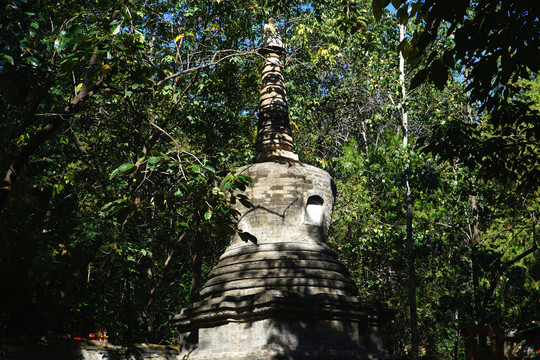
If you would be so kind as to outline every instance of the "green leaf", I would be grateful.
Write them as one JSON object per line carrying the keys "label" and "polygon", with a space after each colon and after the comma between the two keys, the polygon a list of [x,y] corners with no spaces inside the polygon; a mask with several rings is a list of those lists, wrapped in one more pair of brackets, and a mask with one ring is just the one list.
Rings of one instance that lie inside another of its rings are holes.
{"label": "green leaf", "polygon": [[137,166],[133,164],[129,163],[126,163],[121,165],[111,173],[109,178],[111,179],[115,177],[118,173],[129,173],[135,171],[137,168]]}
{"label": "green leaf", "polygon": [[194,164],[187,167],[188,170],[197,174],[202,174],[202,171],[201,166],[197,165],[198,164]]}
{"label": "green leaf", "polygon": [[130,172],[136,169],[137,168],[136,165],[129,163],[125,163],[118,167],[118,170],[121,172]]}
{"label": "green leaf", "polygon": [[227,179],[221,183],[220,186],[221,189],[226,189],[230,188],[231,182],[227,180],[229,178],[225,178]]}
{"label": "green leaf", "polygon": [[12,65],[14,65],[14,60],[12,56],[5,54],[3,54],[3,57]]}
{"label": "green leaf", "polygon": [[178,188],[173,195],[176,197],[180,197],[184,194],[183,193],[180,188]]}
{"label": "green leaf", "polygon": [[211,166],[209,165],[203,165],[203,168],[208,171],[214,173],[217,171]]}
{"label": "green leaf", "polygon": [[406,58],[408,57],[412,49],[412,47],[407,40],[408,39],[403,39],[398,46],[398,50],[402,52],[403,56]]}
{"label": "green leaf", "polygon": [[118,174],[119,170],[120,169],[115,169],[110,175],[109,179],[112,179],[113,178]]}
{"label": "green leaf", "polygon": [[399,9],[401,5],[402,1],[400,0],[391,0],[392,5],[397,9]]}
{"label": "green leaf", "polygon": [[144,153],[141,152],[138,156],[137,158],[137,162],[140,163],[142,163],[143,162],[145,157]]}
{"label": "green leaf", "polygon": [[439,59],[435,59],[430,67],[430,77],[433,82],[437,87],[440,90],[442,90],[446,84],[446,83],[448,79],[448,69]]}
{"label": "green leaf", "polygon": [[383,7],[382,0],[373,0],[372,4],[372,8],[374,16],[376,20],[380,20],[383,13]]}
{"label": "green leaf", "polygon": [[253,206],[253,205],[247,196],[243,194],[238,194],[237,197],[241,204],[248,208],[252,208]]}
{"label": "green leaf", "polygon": [[247,185],[253,181],[251,177],[243,175],[238,175],[237,178],[239,181]]}
{"label": "green leaf", "polygon": [[121,29],[121,24],[118,24],[114,29],[112,32],[112,35],[116,35],[120,33]]}
{"label": "green leaf", "polygon": [[407,25],[409,20],[408,7],[409,6],[405,5],[401,7],[400,7],[397,13],[397,16],[399,20],[400,24],[404,25],[405,26]]}
{"label": "green leaf", "polygon": [[209,220],[212,216],[212,213],[209,209],[204,215],[205,220]]}
{"label": "green leaf", "polygon": [[411,79],[410,84],[410,88],[411,90],[416,88],[424,82],[428,74],[428,70],[426,69],[422,69]]}
{"label": "green leaf", "polygon": [[36,58],[32,56],[27,59],[27,62],[33,66],[33,67],[37,67],[39,66],[39,62]]}
{"label": "green leaf", "polygon": [[152,156],[148,158],[148,163],[152,165],[159,163],[161,161],[161,157],[157,156]]}
{"label": "green leaf", "polygon": [[124,199],[118,199],[111,202],[107,203],[101,207],[100,211],[108,215],[113,215],[119,211],[124,207],[125,201]]}

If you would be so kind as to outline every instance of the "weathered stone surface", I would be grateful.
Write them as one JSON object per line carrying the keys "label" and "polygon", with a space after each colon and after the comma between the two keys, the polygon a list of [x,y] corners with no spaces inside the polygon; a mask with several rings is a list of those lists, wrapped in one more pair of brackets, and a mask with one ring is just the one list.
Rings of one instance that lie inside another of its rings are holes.
{"label": "weathered stone surface", "polygon": [[277,96],[281,96],[286,97],[286,91],[284,88],[277,86],[271,85],[265,87],[260,91],[260,95],[261,97],[266,96],[270,96],[274,97]]}
{"label": "weathered stone surface", "polygon": [[181,332],[182,356],[186,359],[266,359],[388,359],[377,332],[380,324],[392,316],[391,311],[378,305],[364,302],[355,297],[357,290],[346,269],[338,260],[336,255],[326,244],[335,196],[335,184],[328,173],[316,167],[298,163],[290,130],[287,105],[279,55],[282,51],[280,38],[266,39],[260,52],[266,57],[263,69],[255,163],[239,169],[236,173],[250,177],[252,181],[245,191],[237,191],[235,195],[244,195],[250,200],[252,207],[236,202],[234,207],[240,215],[237,226],[241,233],[236,234],[200,292],[202,300],[189,309],[184,309],[172,319]]}
{"label": "weathered stone surface", "polygon": [[264,153],[268,152],[271,153],[275,151],[285,151],[290,152],[292,153],[291,149],[292,147],[291,145],[284,142],[276,141],[266,141],[265,143],[261,144],[256,148],[262,152],[260,153]]}
{"label": "weathered stone surface", "polygon": [[377,305],[363,302],[354,296],[356,288],[344,266],[339,262],[336,255],[325,243],[330,223],[335,194],[335,185],[327,172],[309,165],[286,162],[263,162],[240,168],[238,173],[251,177],[252,181],[243,193],[250,199],[254,207],[247,207],[238,202],[235,207],[241,215],[238,226],[245,233],[250,233],[252,241],[246,241],[236,234],[201,291],[202,300],[189,309],[185,309],[173,319],[183,333],[186,354],[188,359],[384,359],[389,357],[384,351],[377,330],[380,323],[393,315],[390,311]]}
{"label": "weathered stone surface", "polygon": [[[181,328],[198,324],[198,330],[185,333],[186,352],[191,351],[190,359],[227,359],[256,357],[262,359],[305,359],[309,358],[332,359],[385,359],[389,358],[382,348],[382,344],[377,333],[377,323],[391,315],[389,311],[373,304],[365,303],[354,297],[326,294],[312,295],[308,296],[274,290],[252,296],[215,298],[196,304],[195,308],[177,316]],[[187,338],[198,340],[190,343]]]}
{"label": "weathered stone surface", "polygon": [[289,161],[294,162],[298,161],[298,155],[290,151],[286,150],[276,149],[272,149],[272,150],[260,152],[257,155],[255,161],[257,162],[274,161],[272,160],[279,161]]}
{"label": "weathered stone surface", "polygon": [[[269,92],[268,91],[261,95],[260,98],[260,102],[261,104],[265,101],[264,100],[270,99],[274,99],[279,96],[284,96],[284,94],[274,90]],[[284,103],[286,102],[284,101],[283,101]]]}
{"label": "weathered stone surface", "polygon": [[[344,266],[339,263],[336,254],[324,243],[330,222],[335,193],[335,186],[332,179],[325,171],[309,165],[294,163],[265,162],[247,166],[237,172],[250,177],[253,181],[243,194],[251,200],[254,207],[246,207],[239,202],[234,207],[241,215],[238,226],[243,232],[251,235],[252,241],[247,242],[238,235],[233,238],[226,252],[222,255],[219,263],[211,273],[201,292],[203,298],[229,295],[240,296],[273,289],[284,290],[294,288],[298,293],[307,294],[328,293],[345,295],[356,293],[356,288]],[[319,219],[311,219],[307,214],[308,202],[314,197],[320,199],[320,212]]]}
{"label": "weathered stone surface", "polygon": [[318,319],[334,320],[361,321],[369,325],[374,325],[382,319],[388,319],[391,313],[388,309],[371,303],[363,302],[356,297],[324,292],[316,294],[302,294],[295,291],[288,291],[270,290],[255,294],[240,296],[224,296],[210,298],[197,303],[193,308],[184,309],[182,313],[175,316],[174,319],[181,329],[187,329],[195,324],[201,327],[234,321],[239,322],[249,322],[272,317],[313,320]]}
{"label": "weathered stone surface", "polygon": [[280,139],[287,142],[292,142],[292,137],[288,134],[283,132],[275,131],[266,131],[268,132],[264,132],[259,135],[261,140],[264,141],[269,140]]}
{"label": "weathered stone surface", "polygon": [[286,118],[277,118],[279,119],[274,118],[274,121],[270,122],[266,119],[261,119],[259,123],[260,123],[261,127],[257,132],[258,134],[262,134],[268,132],[283,132],[289,134],[290,134],[290,126],[285,119]]}
{"label": "weathered stone surface", "polygon": [[[252,184],[247,188],[245,195],[253,202],[254,208],[248,208],[238,203],[235,208],[242,214],[238,226],[242,230],[251,234],[257,238],[257,245],[268,243],[309,243],[323,245],[330,223],[335,194],[335,185],[329,174],[323,170],[309,165],[296,163],[275,162],[253,164],[239,169],[238,173],[248,176],[252,179]],[[307,202],[312,197],[319,197],[323,200],[321,226],[314,224],[306,215]],[[237,247],[248,245],[237,234],[232,241],[229,251]]]}
{"label": "weathered stone surface", "polygon": [[287,111],[287,104],[285,100],[277,98],[278,97],[275,96],[271,97],[266,97],[265,99],[261,99],[260,104],[260,108],[269,107],[273,110],[280,111]]}
{"label": "weathered stone surface", "polygon": [[210,274],[210,278],[201,291],[201,297],[232,295],[244,295],[273,289],[286,290],[294,287],[296,292],[305,294],[332,293],[344,295],[356,293],[355,285],[349,277],[346,269],[337,259],[336,255],[326,247],[316,245],[279,243],[281,244],[266,244],[255,246],[239,248],[226,254]]}
{"label": "weathered stone surface", "polygon": [[281,69],[282,65],[280,60],[280,56],[284,51],[282,42],[279,34],[266,34],[260,47],[259,52],[265,56],[265,60],[262,71],[259,109],[258,135],[256,143],[257,155],[254,162],[266,162],[281,161],[298,162],[298,157],[294,152],[294,145],[290,130],[286,92],[284,86],[284,81]]}
{"label": "weathered stone surface", "polygon": [[258,51],[262,54],[269,54],[267,53],[276,54],[281,54],[285,52],[282,40],[279,34],[266,34],[263,39]]}

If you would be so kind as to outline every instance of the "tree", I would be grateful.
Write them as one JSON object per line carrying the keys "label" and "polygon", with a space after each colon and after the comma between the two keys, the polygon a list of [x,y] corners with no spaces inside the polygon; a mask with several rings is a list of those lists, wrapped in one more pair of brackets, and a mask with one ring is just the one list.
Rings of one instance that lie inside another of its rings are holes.
{"label": "tree", "polygon": [[[523,84],[538,74],[538,63],[530,60],[538,58],[538,4],[531,2],[471,1],[450,2],[436,1],[392,1],[395,18],[403,25],[414,19],[422,26],[413,36],[400,42],[398,49],[405,53],[410,64],[416,67],[417,72],[411,82],[412,89],[429,81],[442,89],[457,80],[466,83],[467,110],[465,116],[448,119],[432,127],[432,133],[424,135],[427,145],[423,146],[423,151],[430,152],[458,167],[465,166],[472,179],[465,188],[471,199],[466,240],[472,268],[472,301],[476,310],[473,318],[480,324],[504,322],[494,308],[501,274],[510,274],[521,261],[537,249],[534,230],[512,260],[505,258],[500,251],[492,251],[498,241],[490,236],[493,226],[486,223],[489,212],[483,213],[479,208],[506,206],[508,199],[479,196],[477,194],[489,194],[496,189],[517,195],[524,203],[537,192],[538,174],[538,114],[531,99],[523,97]],[[390,1],[373,1],[374,12],[379,18]],[[524,55],[530,44],[536,44],[530,58]],[[534,228],[536,220],[532,220],[521,232]],[[533,32],[530,38],[522,32],[523,28]],[[520,264],[526,268],[533,269],[530,265]],[[479,108],[472,112],[473,105]],[[512,183],[520,184],[517,189]],[[508,246],[514,240],[507,240]],[[411,6],[412,12],[406,11]]]}
{"label": "tree", "polygon": [[[298,26],[295,39],[300,42],[300,51],[319,50],[300,58],[305,61],[294,64],[287,77],[297,87],[289,88],[292,119],[299,128],[300,138],[296,137],[302,159],[327,168],[336,178],[339,189],[331,240],[358,283],[363,297],[385,301],[399,312],[389,342],[396,354],[411,353],[410,337],[411,331],[406,281],[410,277],[410,252],[423,263],[426,257],[418,254],[420,250],[425,251],[435,231],[428,223],[430,216],[420,213],[421,225],[415,225],[415,229],[424,227],[431,230],[413,235],[411,252],[403,245],[407,243],[404,233],[407,205],[404,199],[407,186],[402,158],[410,163],[411,188],[413,193],[411,202],[420,209],[437,204],[436,200],[422,202],[426,188],[436,187],[437,178],[428,159],[422,159],[412,148],[402,149],[403,138],[398,135],[402,125],[403,94],[399,77],[397,57],[393,49],[398,40],[396,32],[397,24],[389,26],[368,21],[368,28],[361,33],[332,38],[337,28],[322,29],[320,24]],[[405,97],[411,110],[410,142],[427,133],[430,122],[458,115],[452,95],[457,98],[461,90],[457,83],[448,93],[441,93],[432,87],[424,86]],[[435,329],[423,319],[432,313],[429,302],[438,295],[434,279],[429,286],[421,287],[418,293],[427,296],[419,296],[420,338],[424,349],[427,344],[437,345]],[[426,273],[434,272],[426,264],[418,270],[419,283],[425,282]],[[443,211],[439,208],[432,211],[439,214]],[[303,74],[297,81],[294,74]],[[321,64],[314,67],[313,60]],[[324,59],[315,55],[327,55]],[[362,42],[370,47],[361,47]]]}
{"label": "tree", "polygon": [[[0,96],[2,107],[1,163],[6,175],[2,190],[2,250],[2,287],[16,290],[8,297],[2,297],[2,331],[47,333],[82,332],[108,326],[112,338],[163,341],[173,336],[166,324],[169,315],[188,302],[190,289],[184,287],[198,271],[203,275],[223,244],[223,235],[234,230],[227,196],[234,187],[245,186],[247,179],[226,176],[229,168],[251,156],[250,137],[257,97],[257,57],[240,32],[255,42],[263,14],[256,15],[252,8],[216,2],[100,2],[93,4],[70,2],[14,1],[2,6],[2,29],[0,37]],[[193,271],[189,258],[198,253],[210,258]],[[206,240],[202,246],[190,246],[202,235]],[[232,19],[222,16],[232,11],[240,17]],[[162,292],[163,283],[170,285],[170,293]]]}
{"label": "tree", "polygon": [[[114,97],[123,96],[129,97],[145,93],[178,91],[173,102],[178,105],[182,87],[190,86],[190,80],[178,81],[181,77],[196,80],[201,69],[214,67],[223,61],[247,52],[218,48],[210,52],[204,49],[216,45],[225,30],[212,21],[219,17],[219,11],[226,11],[224,5],[199,4],[184,13],[182,1],[170,10],[165,4],[129,4],[139,9],[132,13],[126,1],[120,1],[111,6],[100,1],[97,6],[87,7],[83,4],[71,3],[60,6],[54,3],[40,2],[29,4],[25,1],[14,1],[3,8],[4,18],[12,20],[4,26],[1,44],[3,49],[1,66],[3,87],[12,89],[11,94],[5,94],[6,109],[20,112],[19,134],[7,134],[17,139],[22,131],[28,137],[8,167],[0,193],[0,201],[3,207],[7,200],[15,179],[29,159],[48,138],[62,127],[100,92]],[[186,28],[176,30],[179,34],[172,33],[164,26],[172,24],[171,19],[184,15]],[[29,126],[36,126],[35,117],[52,120],[33,133]],[[249,21],[244,21],[243,25],[249,27]],[[103,18],[102,13],[112,14]],[[227,38],[235,38],[231,32]]]}
{"label": "tree", "polygon": [[[400,44],[410,63],[421,68],[411,82],[412,88],[430,79],[440,88],[446,86],[449,76],[459,76],[454,70],[469,69],[465,81],[470,92],[471,102],[480,104],[490,115],[486,123],[458,121],[436,127],[425,149],[449,160],[458,158],[471,167],[481,167],[483,176],[519,182],[524,190],[536,189],[539,182],[538,162],[540,158],[538,136],[539,113],[521,98],[518,83],[522,78],[526,80],[536,77],[540,70],[540,5],[535,1],[468,0],[451,2],[434,0],[426,1],[412,1],[401,0],[391,2],[397,10],[396,16],[402,24],[414,18],[423,25],[422,29]],[[379,18],[390,1],[374,0],[373,5],[374,11]],[[406,11],[408,6],[412,8],[411,12]]]}
{"label": "tree", "polygon": [[[469,168],[457,159],[453,164],[436,164],[439,159],[410,148],[406,155],[400,147],[403,138],[395,138],[401,126],[399,101],[401,97],[395,53],[397,25],[390,17],[388,26],[370,22],[368,13],[368,29],[377,40],[359,56],[358,45],[364,38],[357,34],[336,40],[332,39],[333,31],[299,25],[295,39],[302,40],[300,51],[309,51],[308,43],[321,50],[309,54],[289,72],[288,80],[301,72],[301,79],[290,81],[293,85],[302,87],[290,89],[292,121],[300,128],[296,137],[302,159],[324,167],[332,173],[338,184],[338,196],[331,236],[331,241],[352,273],[364,297],[384,301],[398,311],[390,342],[396,355],[410,352],[406,283],[408,275],[405,239],[398,236],[398,229],[405,226],[405,203],[395,194],[403,194],[405,186],[402,164],[395,160],[406,157],[411,163],[410,186],[417,221],[414,225],[414,254],[417,258],[419,333],[421,354],[437,358],[448,357],[459,358],[462,338],[459,329],[461,323],[475,321],[474,302],[477,296],[485,305],[485,318],[492,323],[514,326],[520,323],[512,316],[505,320],[501,296],[510,288],[524,290],[525,304],[536,295],[535,285],[512,276],[512,281],[494,286],[494,295],[488,297],[493,279],[519,273],[518,267],[528,274],[534,267],[530,254],[516,263],[500,267],[491,265],[504,257],[501,252],[492,250],[500,241],[517,246],[518,240],[503,240],[487,234],[498,233],[492,221],[502,215],[498,221],[513,221],[496,210],[516,203],[486,195],[504,189],[520,198],[514,187],[483,178],[481,170]],[[419,138],[433,136],[432,129],[437,125],[467,121],[471,118],[483,123],[485,116],[476,104],[471,104],[461,76],[448,78],[448,86],[440,91],[427,82],[408,92],[410,143],[414,144]],[[476,178],[481,180],[477,195],[479,212],[479,248],[474,249],[470,235],[471,217],[470,198]],[[471,274],[472,262],[479,263],[479,286],[475,292]],[[520,303],[518,312],[524,314],[532,309]],[[314,54],[327,54],[323,62]],[[526,246],[533,244],[532,238],[524,239]],[[318,59],[321,63],[318,67],[309,61]],[[526,202],[535,195],[528,195],[521,200]],[[532,219],[524,227],[531,231]],[[332,41],[335,46],[325,45],[325,41]],[[412,69],[409,76],[414,76],[416,69]]]}
{"label": "tree", "polygon": [[[418,360],[418,350],[419,346],[418,333],[417,306],[416,293],[416,267],[415,262],[416,258],[414,249],[413,230],[413,211],[411,199],[411,193],[409,177],[410,165],[406,157],[404,162],[406,202],[406,236],[408,256],[409,290],[409,301],[411,329],[411,356],[413,360]],[[399,51],[399,78],[401,89],[401,126],[403,135],[402,146],[407,150],[409,137],[408,128],[407,93],[406,89],[404,60],[403,51]],[[400,44],[405,38],[405,24],[399,24],[399,38]]]}
{"label": "tree", "polygon": [[[0,195],[2,229],[2,287],[18,289],[9,297],[2,297],[2,332],[80,333],[107,326],[111,339],[170,341],[175,331],[166,325],[168,316],[197,297],[198,288],[234,227],[234,214],[229,205],[231,189],[247,186],[249,179],[228,175],[234,168],[251,160],[259,82],[257,45],[262,35],[262,25],[272,11],[281,22],[300,18],[313,11],[302,2],[182,1],[164,2],[128,1],[85,3],[69,1],[48,2],[16,0],[3,5],[0,41],[0,100],[2,104],[1,165],[5,175]],[[356,26],[355,18],[333,1],[320,7],[342,16],[340,24]]]}

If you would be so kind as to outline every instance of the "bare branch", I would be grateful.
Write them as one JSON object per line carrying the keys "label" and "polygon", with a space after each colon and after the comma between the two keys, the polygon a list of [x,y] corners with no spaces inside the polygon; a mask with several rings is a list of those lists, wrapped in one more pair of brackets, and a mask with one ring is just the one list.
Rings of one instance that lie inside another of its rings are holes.
{"label": "bare branch", "polygon": [[259,54],[255,51],[247,51],[235,52],[231,54],[222,57],[216,60],[216,57],[220,54],[235,50],[221,50],[223,51],[218,51],[213,54],[212,58],[209,62],[190,68],[181,71],[166,77],[162,80],[156,83],[156,86],[160,86],[167,81],[188,73],[201,69],[217,65],[222,62],[226,60],[236,56],[242,56],[255,55]]}

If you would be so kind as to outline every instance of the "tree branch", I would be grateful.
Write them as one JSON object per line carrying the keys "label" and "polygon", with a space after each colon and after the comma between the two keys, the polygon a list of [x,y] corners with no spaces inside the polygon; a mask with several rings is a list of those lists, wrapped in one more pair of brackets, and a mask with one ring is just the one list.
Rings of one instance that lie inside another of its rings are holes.
{"label": "tree branch", "polygon": [[177,77],[197,70],[217,65],[222,62],[232,57],[237,56],[241,56],[254,55],[259,54],[255,51],[251,51],[235,52],[231,54],[222,57],[216,60],[217,55],[221,53],[228,52],[234,50],[224,50],[216,52],[213,56],[211,60],[207,63],[186,69],[170,75],[166,77],[160,81],[156,83],[156,86],[161,86],[165,82],[169,80],[173,79]]}
{"label": "tree branch", "polygon": [[[32,136],[29,141],[21,150],[17,155],[11,164],[4,178],[0,191],[0,209],[3,212],[17,176],[29,159],[42,144],[58,129],[65,124],[67,120],[76,114],[87,99],[93,95],[95,91],[99,89],[103,83],[102,79],[93,84],[91,78],[88,73],[84,79],[81,89],[71,102],[65,107],[63,112],[57,116],[47,125]],[[89,60],[87,67],[89,71],[93,68],[97,61],[97,47]]]}

